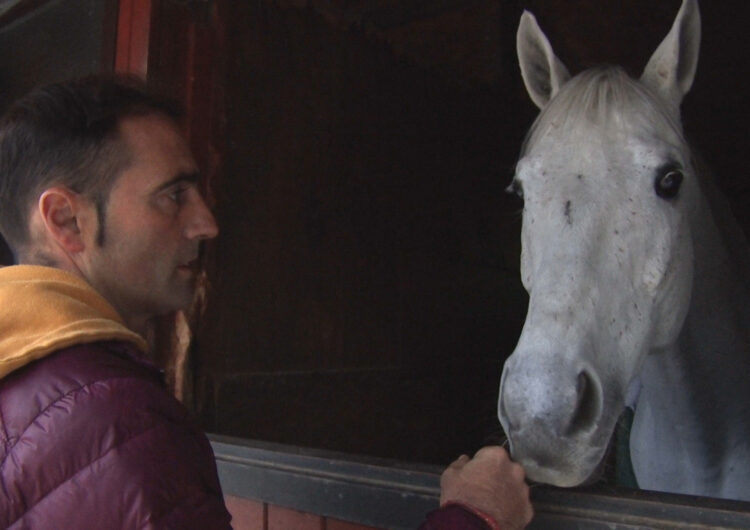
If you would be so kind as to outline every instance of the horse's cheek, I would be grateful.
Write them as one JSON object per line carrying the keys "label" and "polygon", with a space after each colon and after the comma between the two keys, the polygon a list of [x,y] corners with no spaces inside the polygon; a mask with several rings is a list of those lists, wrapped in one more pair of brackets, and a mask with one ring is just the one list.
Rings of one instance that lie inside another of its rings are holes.
{"label": "horse's cheek", "polygon": [[660,255],[647,260],[644,267],[642,279],[643,284],[646,290],[650,295],[655,297],[664,277],[666,267],[664,261]]}

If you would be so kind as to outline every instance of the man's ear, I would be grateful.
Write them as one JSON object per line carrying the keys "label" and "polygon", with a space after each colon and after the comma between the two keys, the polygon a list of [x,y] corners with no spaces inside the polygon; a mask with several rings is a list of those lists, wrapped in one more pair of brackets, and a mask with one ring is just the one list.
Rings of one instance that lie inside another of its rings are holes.
{"label": "man's ear", "polygon": [[57,186],[46,189],[40,196],[38,202],[38,212],[44,224],[47,235],[50,240],[56,242],[58,246],[70,254],[81,252],[85,247],[85,242],[81,231],[80,216],[84,207],[84,201],[82,197],[66,187]]}

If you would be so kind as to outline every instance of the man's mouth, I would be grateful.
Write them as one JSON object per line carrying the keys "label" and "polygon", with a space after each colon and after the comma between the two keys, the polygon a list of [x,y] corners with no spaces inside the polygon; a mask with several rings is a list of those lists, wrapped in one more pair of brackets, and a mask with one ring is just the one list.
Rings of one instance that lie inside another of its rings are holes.
{"label": "man's mouth", "polygon": [[196,258],[188,262],[182,264],[178,266],[178,270],[188,271],[194,273],[198,273],[200,266],[200,262],[198,258]]}

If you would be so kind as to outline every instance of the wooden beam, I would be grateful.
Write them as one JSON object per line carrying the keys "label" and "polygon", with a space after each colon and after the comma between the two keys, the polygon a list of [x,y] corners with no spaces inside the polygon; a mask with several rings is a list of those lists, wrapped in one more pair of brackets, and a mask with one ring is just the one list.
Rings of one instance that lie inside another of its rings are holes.
{"label": "wooden beam", "polygon": [[7,26],[48,3],[51,0],[12,0],[4,2],[0,1],[0,28]]}
{"label": "wooden beam", "polygon": [[115,72],[134,74],[145,80],[148,73],[148,64],[150,35],[152,11],[152,0],[120,0],[118,20],[115,59]]}

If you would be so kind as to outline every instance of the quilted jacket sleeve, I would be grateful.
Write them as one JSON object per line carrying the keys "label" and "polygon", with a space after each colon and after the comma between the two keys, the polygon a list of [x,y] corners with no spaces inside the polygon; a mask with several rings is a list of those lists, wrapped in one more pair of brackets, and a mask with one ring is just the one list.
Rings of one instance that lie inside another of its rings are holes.
{"label": "quilted jacket sleeve", "polygon": [[495,521],[485,516],[481,516],[468,508],[462,505],[454,503],[445,505],[433,511],[428,514],[425,521],[420,525],[419,530],[501,530]]}
{"label": "quilted jacket sleeve", "polygon": [[[204,434],[193,423],[187,411],[166,392],[152,372],[132,362],[89,347],[78,347],[58,353],[21,374],[0,389],[7,442],[0,475],[6,495],[1,511],[9,528],[143,528],[218,529],[229,528],[229,515],[224,505],[210,445]],[[28,417],[8,412],[23,406],[23,398],[35,402]]]}

